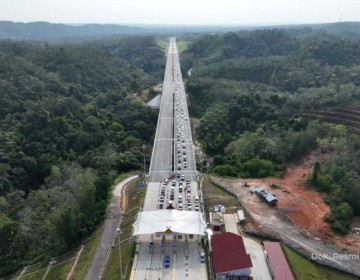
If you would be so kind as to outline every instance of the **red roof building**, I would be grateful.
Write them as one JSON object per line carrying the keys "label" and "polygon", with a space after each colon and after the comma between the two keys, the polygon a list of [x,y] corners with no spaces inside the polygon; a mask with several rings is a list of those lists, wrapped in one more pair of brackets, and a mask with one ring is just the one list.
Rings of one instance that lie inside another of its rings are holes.
{"label": "red roof building", "polygon": [[265,248],[267,259],[271,273],[276,280],[294,280],[294,278],[291,271],[289,267],[285,256],[279,243],[280,242],[274,242],[264,241],[263,243]]}
{"label": "red roof building", "polygon": [[250,276],[252,265],[251,258],[246,252],[243,240],[241,236],[228,232],[220,234],[216,235],[213,235],[211,240],[212,256],[214,271],[217,280],[224,279],[230,279],[234,280],[239,279],[245,279]]}

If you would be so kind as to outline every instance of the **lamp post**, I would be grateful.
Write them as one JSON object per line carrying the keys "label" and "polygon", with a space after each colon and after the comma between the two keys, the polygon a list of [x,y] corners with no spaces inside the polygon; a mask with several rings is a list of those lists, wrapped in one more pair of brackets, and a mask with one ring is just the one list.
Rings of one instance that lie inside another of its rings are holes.
{"label": "lamp post", "polygon": [[206,164],[206,168],[207,174],[209,174],[210,164],[208,161]]}
{"label": "lamp post", "polygon": [[118,235],[118,244],[119,254],[119,258],[120,274],[120,280],[123,280],[122,265],[121,249],[120,242],[121,244],[121,239],[120,237],[122,232],[120,228],[118,228],[120,227],[116,228],[116,235]]}
{"label": "lamp post", "polygon": [[145,156],[146,146],[145,144],[142,145],[143,153],[143,169],[144,177],[145,179],[146,169],[146,163],[145,159],[146,160]]}

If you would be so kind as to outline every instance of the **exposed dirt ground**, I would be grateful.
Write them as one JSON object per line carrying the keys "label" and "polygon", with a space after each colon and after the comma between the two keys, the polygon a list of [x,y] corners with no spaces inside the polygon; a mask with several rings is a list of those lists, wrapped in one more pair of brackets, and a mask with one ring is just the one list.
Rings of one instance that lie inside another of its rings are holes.
{"label": "exposed dirt ground", "polygon": [[122,188],[121,193],[121,195],[119,199],[119,205],[122,212],[123,213],[125,213],[127,209],[129,200],[128,187],[128,185],[126,185]]}
{"label": "exposed dirt ground", "polygon": [[[360,251],[360,236],[351,233],[344,237],[335,235],[328,224],[323,219],[326,214],[330,212],[330,208],[324,201],[325,194],[323,194],[304,186],[305,179],[310,172],[314,156],[312,155],[305,159],[303,164],[288,168],[284,178],[271,178],[239,180],[225,179],[216,177],[215,179],[224,185],[231,187],[238,195],[239,199],[250,213],[253,219],[249,224],[249,228],[265,231],[269,229],[281,228],[282,222],[290,222],[307,235],[313,236],[316,240],[320,240],[335,245],[339,248],[351,251]],[[256,185],[261,185],[267,190],[276,195],[279,201],[277,206],[271,206],[266,203],[254,193]],[[268,185],[275,183],[278,187],[273,188]],[[244,182],[248,183],[251,187],[245,187]]]}

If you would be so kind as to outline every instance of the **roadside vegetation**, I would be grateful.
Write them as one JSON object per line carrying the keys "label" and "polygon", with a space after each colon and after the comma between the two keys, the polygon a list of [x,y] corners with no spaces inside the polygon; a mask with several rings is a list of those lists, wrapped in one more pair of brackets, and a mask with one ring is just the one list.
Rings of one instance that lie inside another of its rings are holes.
{"label": "roadside vegetation", "polygon": [[234,213],[239,209],[240,205],[240,204],[236,197],[211,183],[209,175],[205,175],[203,178],[202,183],[203,196],[205,207],[205,215],[208,216],[210,208],[211,207],[215,206],[220,204],[225,206],[226,212],[226,213],[231,214],[229,213]]}
{"label": "roadside vegetation", "polygon": [[184,39],[179,39],[181,40],[177,40],[177,46],[179,53],[181,53],[185,51],[188,47],[188,41]]}
{"label": "roadside vegetation", "polygon": [[[141,168],[143,160],[142,144],[151,147],[155,130],[157,118],[156,112],[146,107],[133,97],[133,93],[157,84],[163,65],[154,67],[157,47],[153,38],[131,38],[108,42],[104,41],[79,44],[59,44],[55,45],[33,44],[22,42],[0,41],[0,134],[0,239],[7,242],[0,242],[0,277],[10,274],[22,267],[42,261],[48,263],[51,259],[77,247],[92,234],[102,221],[106,210],[111,184],[119,173]],[[154,63],[147,64],[137,59]],[[142,53],[144,57],[137,57],[138,53]],[[136,42],[138,49],[132,47]],[[160,60],[164,61],[162,53]]]}
{"label": "roadside vegetation", "polygon": [[[143,188],[137,188],[136,185],[142,180],[136,180],[129,184],[126,190],[126,195],[131,202],[129,204],[122,222],[120,227],[122,232],[120,236],[122,272],[125,277],[124,279],[129,279],[130,275],[135,252],[135,243],[132,238],[132,226],[136,219],[139,209],[144,205],[145,194],[146,190]],[[112,250],[104,272],[104,279],[119,279],[120,271],[120,262],[119,249],[118,245],[119,239],[116,239],[115,244]]]}
{"label": "roadside vegetation", "polygon": [[[82,243],[83,249],[76,266],[70,279],[84,279],[89,268],[91,264],[95,253],[102,236],[104,228],[104,224],[102,222],[99,227]],[[80,247],[78,247],[62,256],[56,257],[56,263],[52,266],[46,279],[65,279],[70,271],[73,265]],[[34,279],[41,278],[45,273],[49,263],[45,262],[40,262],[33,265],[27,267],[25,272],[21,279]],[[122,181],[134,173],[121,173],[114,181],[113,186],[115,186]],[[12,279],[16,278],[21,273],[22,269],[10,278]],[[40,276],[38,275],[43,274]]]}
{"label": "roadside vegetation", "polygon": [[168,40],[164,39],[158,39],[157,38],[156,43],[159,47],[164,53],[165,54],[168,48],[169,42]]}
{"label": "roadside vegetation", "polygon": [[310,279],[319,280],[336,280],[340,279],[345,280],[353,280],[358,279],[358,277],[347,273],[324,266],[313,262],[305,258],[287,246],[282,243],[282,248],[285,254],[290,267],[294,275],[295,279],[300,280],[312,280]]}
{"label": "roadside vegetation", "polygon": [[[357,183],[360,175],[358,123],[358,115],[360,100],[360,85],[358,77],[360,73],[360,47],[356,40],[345,39],[323,31],[315,31],[309,29],[287,30],[273,29],[221,34],[203,35],[190,42],[187,49],[182,55],[183,73],[192,67],[192,74],[186,84],[190,99],[190,113],[195,117],[200,119],[200,125],[196,132],[203,149],[209,155],[213,157],[211,170],[215,175],[246,178],[258,178],[272,176],[282,176],[289,165],[295,163],[314,149],[318,149],[329,154],[318,170],[318,180],[310,180],[310,185],[329,193],[326,201],[330,204],[332,211],[326,219],[332,226],[333,230],[340,233],[348,233],[354,213],[359,216],[360,187]],[[339,170],[334,171],[335,164]]]}

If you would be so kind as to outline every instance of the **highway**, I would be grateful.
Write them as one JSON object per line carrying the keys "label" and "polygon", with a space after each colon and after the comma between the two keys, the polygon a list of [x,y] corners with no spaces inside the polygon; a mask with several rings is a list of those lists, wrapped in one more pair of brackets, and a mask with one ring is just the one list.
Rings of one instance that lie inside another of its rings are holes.
{"label": "highway", "polygon": [[[201,194],[198,189],[196,165],[188,109],[175,38],[171,38],[168,50],[158,122],[149,171],[149,180],[147,187],[143,211],[161,210],[171,206],[175,209],[182,211],[202,211]],[[131,272],[130,279],[146,280],[153,279],[167,279],[172,280],[179,279],[198,280],[207,279],[206,264],[200,261],[201,243],[201,236],[182,234],[155,234],[138,235],[136,252]],[[170,264],[165,266],[165,258],[170,258]]]}
{"label": "highway", "polygon": [[[179,173],[183,174],[193,182],[196,181],[197,173],[189,117],[184,87],[175,39],[171,39],[169,46],[167,57],[159,116],[153,149],[149,172],[149,182],[160,182],[174,174]],[[180,158],[178,151],[180,149]]]}

